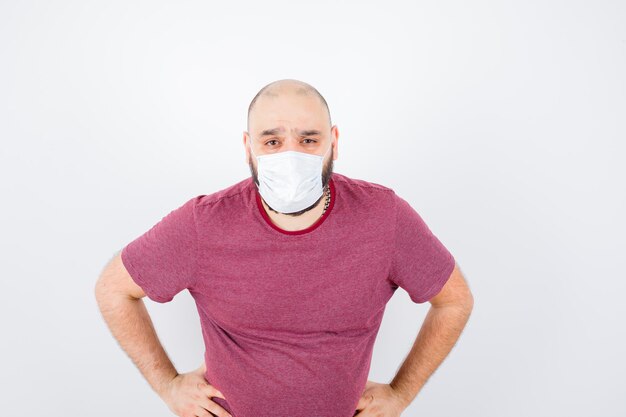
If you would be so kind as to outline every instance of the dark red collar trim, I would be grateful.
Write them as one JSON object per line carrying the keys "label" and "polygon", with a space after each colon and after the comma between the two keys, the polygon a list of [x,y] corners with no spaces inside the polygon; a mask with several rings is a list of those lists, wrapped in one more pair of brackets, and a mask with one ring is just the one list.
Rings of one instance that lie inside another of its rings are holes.
{"label": "dark red collar trim", "polygon": [[336,199],[336,193],[332,174],[329,180],[329,184],[331,195],[329,206],[324,214],[314,223],[310,226],[302,230],[292,231],[285,230],[276,225],[271,219],[265,210],[262,203],[260,194],[256,185],[253,181],[252,185],[255,190],[257,206],[261,215],[268,224],[274,229],[284,234],[291,235],[298,235],[307,233],[313,231],[323,223],[332,210]]}

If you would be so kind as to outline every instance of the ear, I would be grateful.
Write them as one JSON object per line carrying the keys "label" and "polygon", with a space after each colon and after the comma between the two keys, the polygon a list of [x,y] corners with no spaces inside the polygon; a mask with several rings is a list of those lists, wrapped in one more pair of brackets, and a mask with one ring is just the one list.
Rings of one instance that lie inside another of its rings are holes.
{"label": "ear", "polygon": [[251,146],[249,133],[247,131],[243,131],[243,143],[245,151],[245,163],[248,164],[251,156],[249,150],[249,146]]}
{"label": "ear", "polygon": [[333,125],[331,128],[331,138],[334,139],[338,139],[339,137],[339,131],[337,125]]}
{"label": "ear", "polygon": [[337,125],[333,125],[331,129],[331,140],[336,142],[335,150],[334,148],[333,150],[333,160],[336,160],[338,157],[338,143],[339,133]]}

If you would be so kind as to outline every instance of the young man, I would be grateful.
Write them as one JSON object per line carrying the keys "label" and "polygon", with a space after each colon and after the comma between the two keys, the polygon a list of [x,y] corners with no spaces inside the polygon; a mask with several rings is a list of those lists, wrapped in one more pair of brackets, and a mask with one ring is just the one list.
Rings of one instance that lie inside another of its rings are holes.
{"label": "young man", "polygon": [[[97,298],[111,331],[158,394],[178,416],[301,417],[400,416],[454,345],[473,308],[473,297],[453,257],[422,220],[416,211],[390,188],[333,172],[333,160],[337,158],[338,128],[332,125],[326,100],[311,85],[295,80],[279,80],[264,87],[251,102],[243,142],[251,177],[212,194],[191,198],[121,250],[104,270],[96,288]],[[416,304],[429,301],[432,305],[412,350],[389,385],[367,381],[373,347],[386,304],[398,286],[404,288]],[[192,372],[179,375],[162,348],[141,299],[146,295],[155,302],[165,303],[186,288],[198,306],[206,350],[203,366]]]}

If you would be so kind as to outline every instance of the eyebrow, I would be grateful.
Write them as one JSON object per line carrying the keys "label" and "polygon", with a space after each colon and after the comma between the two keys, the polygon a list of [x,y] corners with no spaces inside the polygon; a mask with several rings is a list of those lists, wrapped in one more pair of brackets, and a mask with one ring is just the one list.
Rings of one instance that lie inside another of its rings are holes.
{"label": "eyebrow", "polygon": [[[267,136],[272,136],[284,131],[284,129],[282,128],[272,128],[274,129],[270,129],[264,130],[262,131],[260,136],[262,137]],[[299,135],[302,136],[307,136],[320,135],[321,133],[319,130],[311,129],[307,130],[305,130],[299,131]]]}

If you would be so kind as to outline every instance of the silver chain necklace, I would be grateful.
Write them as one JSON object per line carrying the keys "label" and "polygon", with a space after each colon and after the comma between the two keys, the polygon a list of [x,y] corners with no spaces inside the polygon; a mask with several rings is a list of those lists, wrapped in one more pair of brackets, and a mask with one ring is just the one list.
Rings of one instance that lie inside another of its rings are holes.
{"label": "silver chain necklace", "polygon": [[321,216],[323,216],[327,209],[329,205],[331,197],[330,188],[328,184],[325,188],[326,200],[324,208],[322,213]]}

